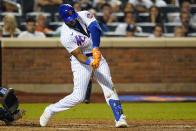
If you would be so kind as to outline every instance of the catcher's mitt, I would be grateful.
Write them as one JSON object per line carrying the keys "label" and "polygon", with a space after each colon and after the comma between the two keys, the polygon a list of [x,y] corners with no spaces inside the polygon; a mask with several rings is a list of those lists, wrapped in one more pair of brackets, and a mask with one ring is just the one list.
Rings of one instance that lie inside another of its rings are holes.
{"label": "catcher's mitt", "polygon": [[8,111],[12,113],[14,113],[18,108],[19,103],[17,98],[14,92],[14,89],[10,88],[9,88],[6,93],[3,97],[2,100],[2,104],[4,108]]}

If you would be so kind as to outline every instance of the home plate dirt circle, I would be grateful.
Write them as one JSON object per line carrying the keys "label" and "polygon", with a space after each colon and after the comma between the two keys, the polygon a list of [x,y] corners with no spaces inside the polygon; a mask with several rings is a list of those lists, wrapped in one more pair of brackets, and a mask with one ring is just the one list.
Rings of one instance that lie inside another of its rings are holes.
{"label": "home plate dirt circle", "polygon": [[38,119],[21,119],[16,122],[12,125],[11,126],[7,126],[2,122],[0,122],[0,131],[91,131],[89,130],[98,131],[196,131],[196,120],[128,120],[129,127],[127,128],[115,128],[115,124],[114,121],[110,120],[106,120],[88,119],[51,119],[49,122],[47,127],[40,127]]}

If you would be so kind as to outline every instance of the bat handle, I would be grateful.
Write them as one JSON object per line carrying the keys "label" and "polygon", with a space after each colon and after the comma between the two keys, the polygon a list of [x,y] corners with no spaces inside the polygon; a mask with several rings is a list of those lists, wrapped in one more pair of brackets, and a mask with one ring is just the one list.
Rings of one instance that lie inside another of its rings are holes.
{"label": "bat handle", "polygon": [[93,68],[92,73],[90,79],[93,80],[94,72],[95,72],[95,68]]}
{"label": "bat handle", "polygon": [[91,92],[92,86],[93,77],[95,70],[95,68],[93,68],[90,78],[90,81],[89,81],[87,89],[85,98],[85,102],[86,104],[90,103]]}

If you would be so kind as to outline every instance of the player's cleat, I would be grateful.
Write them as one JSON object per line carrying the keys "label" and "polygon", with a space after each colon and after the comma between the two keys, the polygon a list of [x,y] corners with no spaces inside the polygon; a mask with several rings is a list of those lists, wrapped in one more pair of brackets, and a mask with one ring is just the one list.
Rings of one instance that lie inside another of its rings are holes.
{"label": "player's cleat", "polygon": [[114,121],[116,122],[116,125],[114,125],[118,128],[124,128],[128,127],[128,125],[125,119],[126,119],[126,116],[125,115],[121,115],[120,119],[118,121]]}
{"label": "player's cleat", "polygon": [[49,112],[47,108],[46,108],[40,118],[40,124],[42,127],[46,126],[49,120],[52,116],[53,115],[49,115]]}
{"label": "player's cleat", "polygon": [[6,126],[7,125],[11,125],[17,120],[21,119],[25,114],[26,110],[22,109],[21,110],[17,110],[17,111],[13,116],[13,121],[5,121]]}

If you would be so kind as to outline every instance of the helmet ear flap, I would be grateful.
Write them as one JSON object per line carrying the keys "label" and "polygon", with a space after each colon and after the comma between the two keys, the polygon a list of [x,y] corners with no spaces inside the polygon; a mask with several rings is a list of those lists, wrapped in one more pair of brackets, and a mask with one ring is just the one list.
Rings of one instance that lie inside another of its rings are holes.
{"label": "helmet ear flap", "polygon": [[62,4],[59,8],[59,14],[64,21],[68,22],[77,18],[78,14],[77,14],[72,6],[68,4]]}

